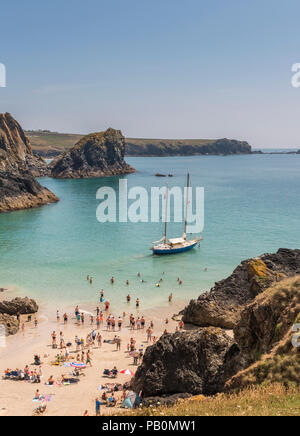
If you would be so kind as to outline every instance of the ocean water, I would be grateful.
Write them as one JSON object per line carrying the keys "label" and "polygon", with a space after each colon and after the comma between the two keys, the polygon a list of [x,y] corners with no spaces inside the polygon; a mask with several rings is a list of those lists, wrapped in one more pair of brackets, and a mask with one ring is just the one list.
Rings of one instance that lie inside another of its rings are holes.
{"label": "ocean water", "polygon": [[[205,224],[201,248],[176,256],[156,257],[150,252],[151,242],[160,239],[163,233],[163,223],[99,223],[96,218],[96,209],[100,202],[96,198],[96,190],[104,185],[118,189],[119,178],[109,178],[86,180],[67,180],[41,179],[41,182],[61,198],[59,203],[36,209],[0,215],[0,287],[14,286],[18,294],[36,298],[43,304],[54,306],[62,310],[67,305],[98,303],[99,290],[103,288],[113,307],[123,308],[128,291],[134,299],[139,296],[143,309],[165,304],[169,293],[173,292],[177,300],[192,298],[213,286],[215,282],[229,275],[241,260],[268,252],[274,252],[281,247],[300,248],[300,156],[290,155],[252,155],[223,157],[127,158],[128,162],[137,169],[137,173],[126,176],[128,187],[143,186],[149,191],[152,186],[164,186],[166,179],[154,177],[156,172],[171,173],[175,176],[167,179],[170,186],[184,186],[187,172],[191,174],[192,185],[205,187]],[[169,236],[176,237],[182,234],[184,225],[172,222],[169,226]],[[94,277],[93,287],[86,282],[87,273]],[[141,283],[137,276],[139,271],[146,283]],[[164,280],[159,289],[156,284],[162,276]],[[116,283],[112,286],[110,282],[111,275],[115,277]],[[181,287],[177,282],[178,275],[184,281]],[[130,286],[125,286],[128,278]]]}

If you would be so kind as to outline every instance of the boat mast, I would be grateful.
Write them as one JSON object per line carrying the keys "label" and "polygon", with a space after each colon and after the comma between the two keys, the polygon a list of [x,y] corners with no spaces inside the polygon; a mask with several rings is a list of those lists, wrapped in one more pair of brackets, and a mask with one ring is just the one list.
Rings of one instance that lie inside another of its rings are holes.
{"label": "boat mast", "polygon": [[164,240],[166,243],[167,239],[167,226],[168,210],[168,184],[166,184],[166,202],[165,219],[165,227]]}
{"label": "boat mast", "polygon": [[187,192],[186,205],[185,220],[185,224],[184,237],[186,238],[187,227],[188,217],[188,213],[189,197],[189,191],[190,179],[190,175],[188,172],[187,179]]}

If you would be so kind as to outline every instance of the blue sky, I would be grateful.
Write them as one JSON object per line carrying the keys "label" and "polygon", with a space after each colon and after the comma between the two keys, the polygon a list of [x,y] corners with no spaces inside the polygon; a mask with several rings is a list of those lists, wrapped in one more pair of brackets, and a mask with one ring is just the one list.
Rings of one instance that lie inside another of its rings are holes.
{"label": "blue sky", "polygon": [[107,0],[55,0],[44,2],[33,0],[11,0],[0,5],[0,62],[7,66],[7,88],[0,88],[0,112],[10,111],[25,128],[48,129],[64,132],[85,133],[102,130],[110,126],[121,129],[127,137],[172,138],[213,138],[226,137],[247,140],[256,147],[300,147],[299,121],[300,90],[291,86],[291,65],[300,61],[300,39],[299,26],[300,4],[298,0]]}

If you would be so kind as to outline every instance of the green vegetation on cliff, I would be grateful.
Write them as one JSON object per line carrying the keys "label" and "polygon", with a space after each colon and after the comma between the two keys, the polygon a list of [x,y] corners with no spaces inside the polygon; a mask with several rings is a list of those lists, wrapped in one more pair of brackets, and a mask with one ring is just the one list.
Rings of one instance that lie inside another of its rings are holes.
{"label": "green vegetation on cliff", "polygon": [[287,388],[278,383],[272,385],[258,386],[246,389],[238,393],[224,394],[220,394],[213,397],[206,397],[200,396],[178,402],[175,406],[170,407],[156,406],[126,412],[121,416],[219,416],[300,416],[300,389],[296,387],[291,387]]}

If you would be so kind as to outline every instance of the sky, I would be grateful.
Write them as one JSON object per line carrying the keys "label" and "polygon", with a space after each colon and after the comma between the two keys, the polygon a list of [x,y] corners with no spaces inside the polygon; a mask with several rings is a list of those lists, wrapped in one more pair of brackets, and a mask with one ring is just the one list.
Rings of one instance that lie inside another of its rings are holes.
{"label": "sky", "polygon": [[300,147],[299,121],[300,107],[300,88],[291,87],[292,65],[300,62],[299,0],[63,0],[54,0],[43,2],[36,0],[11,0],[0,4],[0,63],[5,64],[7,79],[6,88],[0,87],[0,112],[10,112],[25,129],[47,129],[60,132],[87,133],[112,127],[121,130],[126,137],[185,139],[193,138],[231,138],[245,140],[255,147]]}

